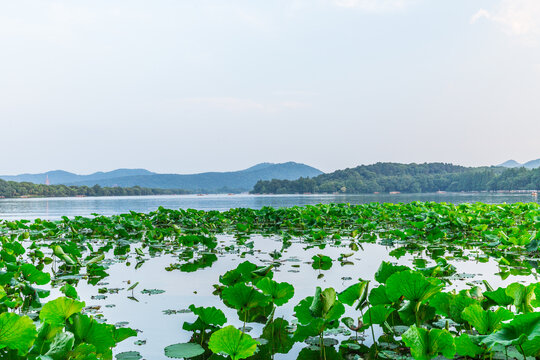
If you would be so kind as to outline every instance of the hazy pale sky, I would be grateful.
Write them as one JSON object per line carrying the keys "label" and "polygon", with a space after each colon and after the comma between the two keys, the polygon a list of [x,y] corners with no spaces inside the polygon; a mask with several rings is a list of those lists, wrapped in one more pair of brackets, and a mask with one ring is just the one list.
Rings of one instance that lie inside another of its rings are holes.
{"label": "hazy pale sky", "polygon": [[236,170],[261,162],[300,161],[327,171],[380,161],[411,162],[443,161],[466,165],[491,165],[510,159],[525,161],[540,157],[540,0],[260,0],[230,1],[194,0],[118,0],[54,1],[0,0],[0,175],[61,169],[82,173],[125,167],[177,173]]}

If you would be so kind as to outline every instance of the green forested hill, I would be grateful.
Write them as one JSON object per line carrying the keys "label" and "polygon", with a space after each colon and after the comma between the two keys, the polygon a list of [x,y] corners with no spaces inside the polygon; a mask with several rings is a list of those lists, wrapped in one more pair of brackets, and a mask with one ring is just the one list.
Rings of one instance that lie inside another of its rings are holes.
{"label": "green forested hill", "polygon": [[312,178],[303,178],[293,181],[280,180],[260,181],[255,185],[252,193],[332,193],[336,192],[349,193],[359,193],[390,192],[395,191],[411,193],[445,191],[476,191],[499,190],[527,190],[540,189],[540,169],[513,168],[509,169],[498,167],[466,167],[442,163],[407,164],[391,163],[378,163],[371,165],[364,165],[317,176]]}
{"label": "green forested hill", "polygon": [[184,194],[189,193],[185,190],[167,189],[145,188],[137,186],[131,187],[103,187],[96,185],[91,187],[83,186],[48,185],[23,182],[7,181],[0,179],[0,198],[27,197],[57,197],[80,196],[114,196],[147,195],[157,195]]}

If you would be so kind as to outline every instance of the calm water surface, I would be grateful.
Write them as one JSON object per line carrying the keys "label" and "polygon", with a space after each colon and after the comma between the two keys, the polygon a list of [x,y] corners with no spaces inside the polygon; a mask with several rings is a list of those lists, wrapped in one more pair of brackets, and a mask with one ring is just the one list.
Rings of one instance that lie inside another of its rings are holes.
{"label": "calm water surface", "polygon": [[159,196],[101,197],[73,198],[0,199],[0,219],[32,219],[39,218],[53,220],[66,216],[70,217],[79,216],[89,216],[93,213],[108,215],[124,213],[131,211],[142,212],[154,211],[160,206],[173,209],[188,208],[203,210],[227,210],[231,208],[245,207],[258,209],[265,206],[282,207],[323,203],[344,203],[359,204],[373,202],[389,202],[393,203],[419,201],[429,201],[459,203],[470,202],[501,203],[529,202],[538,200],[529,194],[517,193],[427,193],[423,194],[399,194],[393,195],[385,194],[349,195],[250,195],[246,194],[236,195],[207,195],[203,196],[191,195]]}
{"label": "calm water surface", "polygon": [[[247,260],[259,265],[267,265],[272,262],[271,252],[281,249],[282,239],[276,236],[266,237],[255,235],[250,238],[254,243],[254,251],[244,248],[244,257],[235,251],[231,252],[225,251],[224,247],[235,243],[232,236],[218,235],[220,245],[217,249],[217,261],[210,267],[200,269],[195,272],[169,271],[163,270],[172,264],[181,263],[177,254],[166,254],[154,256],[146,255],[144,264],[136,268],[137,261],[133,255],[122,261],[110,252],[107,257],[109,263],[107,272],[111,275],[94,287],[82,279],[77,286],[77,291],[88,307],[95,308],[105,322],[119,325],[124,324],[140,331],[139,336],[122,342],[113,350],[115,354],[127,351],[139,351],[146,360],[166,360],[163,350],[168,345],[189,341],[191,333],[182,329],[182,324],[186,321],[193,322],[197,317],[191,313],[164,314],[166,310],[186,310],[191,303],[200,306],[214,306],[222,310],[228,319],[227,324],[242,328],[242,322],[235,311],[225,306],[218,296],[213,294],[215,284],[219,284],[219,276],[236,267],[242,262]],[[341,254],[350,252],[349,247],[329,245],[323,248],[311,247],[300,241],[293,240],[292,246],[284,251],[280,266],[274,268],[274,280],[280,282],[285,281],[295,285],[295,295],[288,303],[276,310],[276,317],[283,317],[290,322],[294,320],[294,308],[303,298],[313,295],[316,287],[334,287],[339,293],[360,279],[374,280],[374,275],[383,260],[390,261],[413,267],[413,259],[420,257],[428,261],[427,267],[435,264],[423,251],[395,258],[389,254],[395,247],[372,243],[363,243],[361,249],[348,259],[353,263],[343,266],[336,260]],[[472,285],[484,286],[481,280],[485,279],[495,288],[519,281],[526,284],[537,281],[535,272],[527,276],[510,276],[504,279],[499,275],[500,269],[494,258],[484,262],[477,261],[474,254],[467,260],[452,257],[452,252],[446,252],[449,262],[457,267],[457,275],[451,277],[452,284],[446,287],[445,291],[468,288]],[[330,270],[314,270],[311,265],[312,257],[321,252],[334,260]],[[274,360],[294,360],[306,343],[297,343],[289,354],[277,354]],[[252,329],[249,334],[256,338],[261,334],[263,325],[256,323],[247,323]],[[165,290],[163,294],[151,295],[142,293],[144,289]],[[348,307],[345,316],[356,318],[361,315]],[[370,332],[362,333],[368,346],[373,342]],[[100,294],[99,288],[115,289],[114,293]],[[62,295],[56,287],[52,292],[51,299]],[[126,289],[135,282],[140,282],[133,292]],[[382,334],[382,330],[376,326],[376,337]],[[342,340],[349,336],[337,335],[332,337]]]}

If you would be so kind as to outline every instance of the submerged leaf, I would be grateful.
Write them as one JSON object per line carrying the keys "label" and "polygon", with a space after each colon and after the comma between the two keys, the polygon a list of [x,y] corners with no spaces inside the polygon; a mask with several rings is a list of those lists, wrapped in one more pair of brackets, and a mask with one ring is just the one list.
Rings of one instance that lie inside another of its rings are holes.
{"label": "submerged leaf", "polygon": [[178,359],[195,357],[201,355],[205,352],[201,345],[193,343],[180,343],[176,344],[167,346],[164,350],[165,355],[170,358],[178,358]]}

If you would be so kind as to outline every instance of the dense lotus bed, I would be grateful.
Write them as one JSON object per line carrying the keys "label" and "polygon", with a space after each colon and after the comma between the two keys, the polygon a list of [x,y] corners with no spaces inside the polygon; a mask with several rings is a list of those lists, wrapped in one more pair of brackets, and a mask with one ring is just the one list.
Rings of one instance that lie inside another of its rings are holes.
{"label": "dense lotus bed", "polygon": [[154,359],[181,358],[204,359],[339,359],[530,358],[540,355],[540,288],[538,280],[540,209],[536,203],[507,205],[415,203],[407,204],[372,204],[360,205],[324,205],[275,209],[234,209],[227,212],[161,209],[148,214],[133,213],[109,217],[77,218],[58,221],[5,221],[0,224],[1,247],[0,269],[0,359]]}

